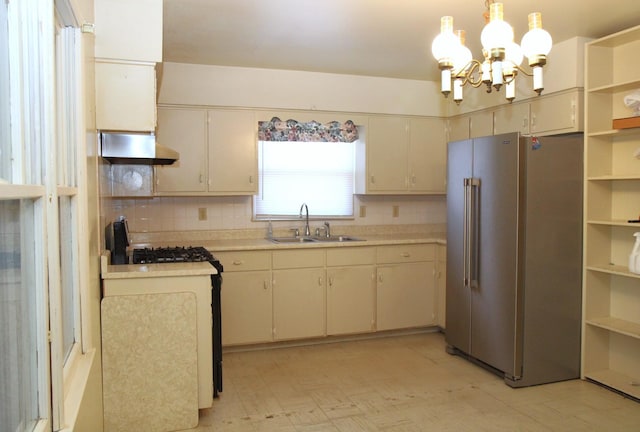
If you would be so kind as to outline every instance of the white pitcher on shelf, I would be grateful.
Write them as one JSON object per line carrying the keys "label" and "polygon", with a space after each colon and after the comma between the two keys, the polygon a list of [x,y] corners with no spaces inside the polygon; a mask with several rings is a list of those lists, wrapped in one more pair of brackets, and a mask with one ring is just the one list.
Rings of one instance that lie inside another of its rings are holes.
{"label": "white pitcher on shelf", "polygon": [[633,273],[640,274],[640,231],[633,234],[635,238],[635,243],[632,251],[629,257],[629,271]]}

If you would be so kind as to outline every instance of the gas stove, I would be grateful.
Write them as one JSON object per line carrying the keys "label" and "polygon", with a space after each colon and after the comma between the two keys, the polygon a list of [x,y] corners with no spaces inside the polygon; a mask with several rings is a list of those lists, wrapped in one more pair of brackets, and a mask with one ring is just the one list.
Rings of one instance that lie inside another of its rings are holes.
{"label": "gas stove", "polygon": [[159,248],[148,248],[134,249],[132,256],[133,264],[168,263],[199,262],[209,262],[222,273],[222,265],[205,247],[161,247]]}

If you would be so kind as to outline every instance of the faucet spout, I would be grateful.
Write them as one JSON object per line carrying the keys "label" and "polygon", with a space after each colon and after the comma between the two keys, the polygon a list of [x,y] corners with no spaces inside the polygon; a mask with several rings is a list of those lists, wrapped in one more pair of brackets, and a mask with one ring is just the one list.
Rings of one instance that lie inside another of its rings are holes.
{"label": "faucet spout", "polygon": [[301,218],[303,217],[302,213],[304,208],[306,214],[305,231],[305,236],[310,236],[311,234],[309,224],[309,214],[308,207],[305,202],[300,206],[300,210],[299,217]]}

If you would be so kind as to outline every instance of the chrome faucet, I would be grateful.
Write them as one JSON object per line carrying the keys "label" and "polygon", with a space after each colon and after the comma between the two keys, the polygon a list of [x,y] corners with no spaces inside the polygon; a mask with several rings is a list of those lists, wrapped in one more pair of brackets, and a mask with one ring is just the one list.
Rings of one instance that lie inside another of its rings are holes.
{"label": "chrome faucet", "polygon": [[309,224],[309,215],[308,206],[304,202],[300,208],[299,218],[303,218],[302,213],[304,207],[306,214],[305,233],[304,235],[308,237],[309,236],[311,235]]}
{"label": "chrome faucet", "polygon": [[325,221],[324,223],[325,231],[325,235],[328,239],[329,238],[331,237],[330,226],[329,222]]}

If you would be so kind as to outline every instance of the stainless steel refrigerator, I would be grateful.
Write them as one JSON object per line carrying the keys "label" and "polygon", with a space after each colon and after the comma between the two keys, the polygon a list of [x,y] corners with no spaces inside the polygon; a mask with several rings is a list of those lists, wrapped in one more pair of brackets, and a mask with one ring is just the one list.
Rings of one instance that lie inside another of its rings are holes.
{"label": "stainless steel refrigerator", "polygon": [[499,135],[448,143],[446,321],[445,337],[448,353],[461,355],[500,374],[509,386],[519,387],[578,378],[580,365],[580,332],[581,322],[583,138],[581,134],[554,137],[526,138],[516,133]]}

